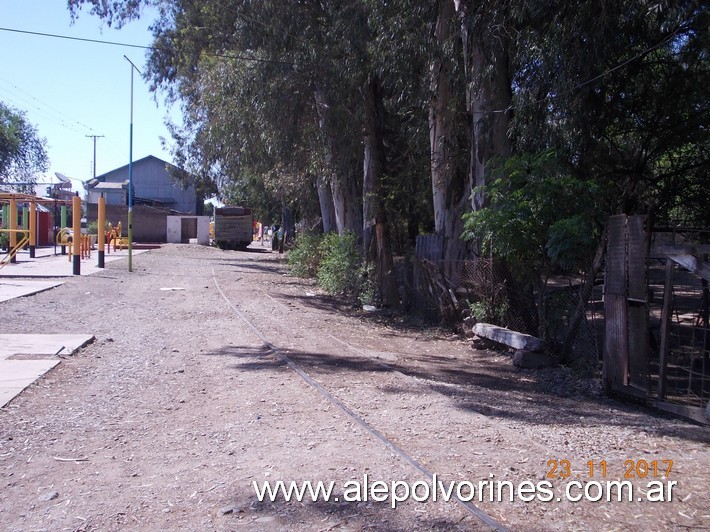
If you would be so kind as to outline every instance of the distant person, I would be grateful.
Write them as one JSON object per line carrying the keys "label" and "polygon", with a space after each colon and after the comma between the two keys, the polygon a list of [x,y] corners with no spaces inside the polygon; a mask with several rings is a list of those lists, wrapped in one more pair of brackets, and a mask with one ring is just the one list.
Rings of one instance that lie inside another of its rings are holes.
{"label": "distant person", "polygon": [[274,251],[278,249],[279,245],[279,236],[280,226],[276,223],[272,228],[272,251]]}
{"label": "distant person", "polygon": [[285,235],[286,235],[285,231],[283,227],[281,227],[278,231],[278,247],[279,253],[283,253],[284,251],[284,247]]}

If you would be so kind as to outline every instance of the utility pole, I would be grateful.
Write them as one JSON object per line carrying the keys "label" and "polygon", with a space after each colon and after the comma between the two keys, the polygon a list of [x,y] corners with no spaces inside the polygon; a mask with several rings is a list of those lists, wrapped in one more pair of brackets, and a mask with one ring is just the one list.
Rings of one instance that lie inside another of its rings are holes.
{"label": "utility pole", "polygon": [[128,229],[127,233],[128,241],[128,271],[132,273],[132,243],[133,229],[132,225],[133,203],[133,182],[132,178],[133,148],[133,86],[134,70],[143,75],[140,71],[128,57],[124,54],[124,58],[131,64],[131,81],[130,104],[130,118],[129,141],[129,170],[128,213]]}
{"label": "utility pole", "polygon": [[96,176],[96,144],[97,138],[102,138],[105,136],[103,135],[85,135],[85,137],[89,138],[93,138],[93,178],[97,177]]}

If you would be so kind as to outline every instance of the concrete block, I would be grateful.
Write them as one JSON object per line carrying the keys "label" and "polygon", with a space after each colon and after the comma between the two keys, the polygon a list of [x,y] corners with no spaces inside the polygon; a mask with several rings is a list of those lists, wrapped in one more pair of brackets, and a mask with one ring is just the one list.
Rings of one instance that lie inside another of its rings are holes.
{"label": "concrete block", "polygon": [[478,323],[473,327],[473,332],[477,335],[519,350],[532,351],[543,351],[546,346],[545,341],[527,334],[521,333],[497,326],[485,323]]}

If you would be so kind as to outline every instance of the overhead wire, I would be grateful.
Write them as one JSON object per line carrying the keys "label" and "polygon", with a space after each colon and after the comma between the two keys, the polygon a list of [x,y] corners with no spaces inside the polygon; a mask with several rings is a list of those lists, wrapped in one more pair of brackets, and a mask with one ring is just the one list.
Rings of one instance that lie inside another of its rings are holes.
{"label": "overhead wire", "polygon": [[[685,23],[679,26],[672,32],[657,43],[650,46],[626,60],[568,89],[560,91],[553,95],[547,95],[541,98],[523,103],[517,106],[511,105],[505,108],[478,112],[477,114],[486,114],[507,113],[517,108],[530,106],[546,102],[565,94],[569,94],[598,80],[626,66],[648,54],[672,40],[683,27],[687,27],[697,16],[697,14]],[[77,37],[43,32],[38,32],[13,28],[0,27],[0,31],[4,31],[46,37],[63,39],[84,42],[149,50],[166,51],[166,47],[159,47],[112,41]],[[228,54],[212,52],[204,52],[206,56],[255,62],[287,65],[292,66],[292,62],[261,58],[239,54]],[[255,23],[261,23],[243,14],[238,14],[242,19]]]}
{"label": "overhead wire", "polygon": [[610,68],[595,76],[577,84],[570,88],[565,90],[559,91],[553,95],[547,95],[541,98],[526,102],[517,106],[511,105],[503,109],[499,109],[487,111],[483,111],[477,114],[486,114],[507,113],[521,107],[528,107],[548,101],[564,95],[570,94],[607,76],[642,58],[657,49],[670,42],[680,31],[684,27],[686,27],[698,16],[696,15],[683,24],[679,25],[676,29],[658,42],[637,53],[630,58]]}
{"label": "overhead wire", "polygon": [[[166,47],[160,47],[96,39],[86,38],[57,34],[24,30],[13,28],[0,27],[0,31],[10,32],[37,36],[98,44],[117,46],[148,50],[166,51]],[[261,58],[239,54],[222,54],[213,52],[203,54],[207,56],[246,61],[287,65],[293,65],[290,62]]]}
{"label": "overhead wire", "polygon": [[[0,82],[11,87],[10,89],[2,87],[0,89],[7,96],[16,102],[23,101],[24,105],[30,105],[34,111],[38,113],[47,119],[67,129],[83,134],[88,130],[92,132],[97,132],[94,128],[76,120],[65,113],[40,100],[28,92],[22,89],[7,79],[0,77]],[[75,127],[74,124],[80,128]]]}

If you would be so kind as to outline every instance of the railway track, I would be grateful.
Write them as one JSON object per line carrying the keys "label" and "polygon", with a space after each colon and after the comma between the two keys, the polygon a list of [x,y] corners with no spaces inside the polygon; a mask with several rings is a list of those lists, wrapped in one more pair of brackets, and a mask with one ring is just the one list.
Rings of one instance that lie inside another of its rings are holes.
{"label": "railway track", "polygon": [[[305,369],[294,361],[284,350],[273,344],[261,330],[239,308],[227,295],[219,284],[216,272],[213,267],[212,274],[214,283],[221,296],[229,307],[263,344],[272,353],[277,357],[327,401],[361,427],[374,438],[407,463],[428,478],[432,478],[435,472],[432,471],[372,425],[365,419],[332,393],[320,382],[307,373]],[[453,501],[460,506],[468,513],[493,530],[506,531],[506,527],[472,503],[461,498],[454,494]],[[399,377],[411,381],[417,380],[374,358],[373,361]],[[347,348],[362,355],[367,356],[362,350],[332,335],[327,336]],[[289,311],[293,309],[277,300],[265,291],[259,288],[263,293],[280,307]]]}

